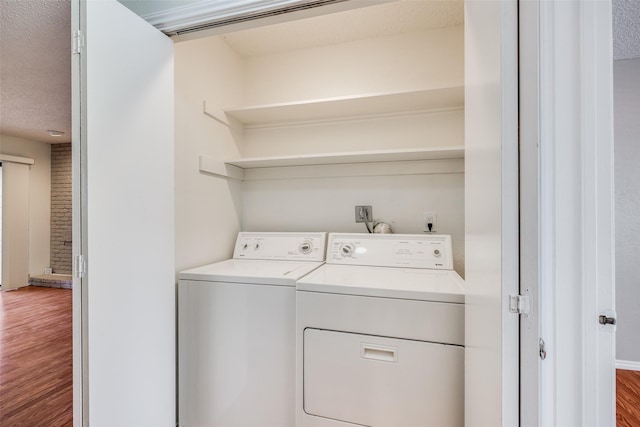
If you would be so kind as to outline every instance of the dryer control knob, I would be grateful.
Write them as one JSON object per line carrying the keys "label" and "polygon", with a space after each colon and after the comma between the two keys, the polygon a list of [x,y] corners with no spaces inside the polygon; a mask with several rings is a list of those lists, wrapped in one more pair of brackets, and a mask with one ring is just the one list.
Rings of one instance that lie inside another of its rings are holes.
{"label": "dryer control knob", "polygon": [[340,254],[344,257],[351,257],[354,252],[354,246],[351,244],[342,244],[340,248]]}
{"label": "dryer control knob", "polygon": [[299,252],[303,254],[308,254],[312,252],[313,246],[311,242],[309,241],[304,241],[299,247]]}
{"label": "dryer control knob", "polygon": [[441,255],[441,251],[439,249],[435,249],[433,252],[433,255],[437,258],[439,258]]}

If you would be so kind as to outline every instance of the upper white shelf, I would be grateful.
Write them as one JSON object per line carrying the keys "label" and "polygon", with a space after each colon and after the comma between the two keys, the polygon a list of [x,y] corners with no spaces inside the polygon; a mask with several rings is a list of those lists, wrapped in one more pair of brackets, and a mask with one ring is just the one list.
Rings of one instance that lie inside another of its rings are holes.
{"label": "upper white shelf", "polygon": [[244,169],[292,166],[303,166],[360,163],[368,163],[402,161],[451,159],[464,159],[464,147],[458,146],[444,147],[413,149],[385,150],[333,153],[305,155],[296,155],[273,157],[247,158],[226,161],[225,164]]}
{"label": "upper white shelf", "polygon": [[338,119],[352,117],[369,116],[460,107],[464,107],[464,86],[459,86],[402,92],[369,94],[371,95],[328,98],[297,102],[272,104],[235,109],[225,110],[226,115],[240,122],[246,127],[255,127],[291,123]]}

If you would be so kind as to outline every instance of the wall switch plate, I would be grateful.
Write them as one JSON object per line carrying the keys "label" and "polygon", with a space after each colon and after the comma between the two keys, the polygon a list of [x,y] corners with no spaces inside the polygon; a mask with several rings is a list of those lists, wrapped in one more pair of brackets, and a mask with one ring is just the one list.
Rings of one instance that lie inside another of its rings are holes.
{"label": "wall switch plate", "polygon": [[355,221],[356,223],[360,223],[365,222],[365,220],[371,222],[373,221],[372,210],[372,206],[356,205],[355,208]]}
{"label": "wall switch plate", "polygon": [[[435,212],[424,212],[423,215],[423,220],[424,226],[423,231],[426,232],[430,232],[432,233],[437,231],[437,217]],[[431,224],[431,227],[429,227],[429,224]]]}

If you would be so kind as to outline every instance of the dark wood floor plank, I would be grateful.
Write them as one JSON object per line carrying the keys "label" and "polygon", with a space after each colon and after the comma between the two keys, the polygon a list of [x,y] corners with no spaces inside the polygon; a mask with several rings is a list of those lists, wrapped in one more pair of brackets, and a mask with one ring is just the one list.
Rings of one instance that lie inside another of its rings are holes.
{"label": "dark wood floor plank", "polygon": [[65,289],[34,287],[27,287],[14,291],[0,292],[0,426],[49,427],[72,427],[72,291]]}
{"label": "dark wood floor plank", "polygon": [[636,427],[640,426],[640,371],[621,370],[617,370],[616,377],[617,397],[616,401],[617,405],[616,411],[617,427]]}

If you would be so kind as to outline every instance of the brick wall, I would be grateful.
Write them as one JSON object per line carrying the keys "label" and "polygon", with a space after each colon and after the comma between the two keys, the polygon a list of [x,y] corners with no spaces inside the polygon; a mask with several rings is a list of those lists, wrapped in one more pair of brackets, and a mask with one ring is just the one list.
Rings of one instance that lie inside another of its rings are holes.
{"label": "brick wall", "polygon": [[72,178],[71,143],[65,144],[52,144],[51,149],[51,239],[50,246],[51,254],[50,265],[54,273],[72,274],[72,248],[71,244],[72,238]]}

